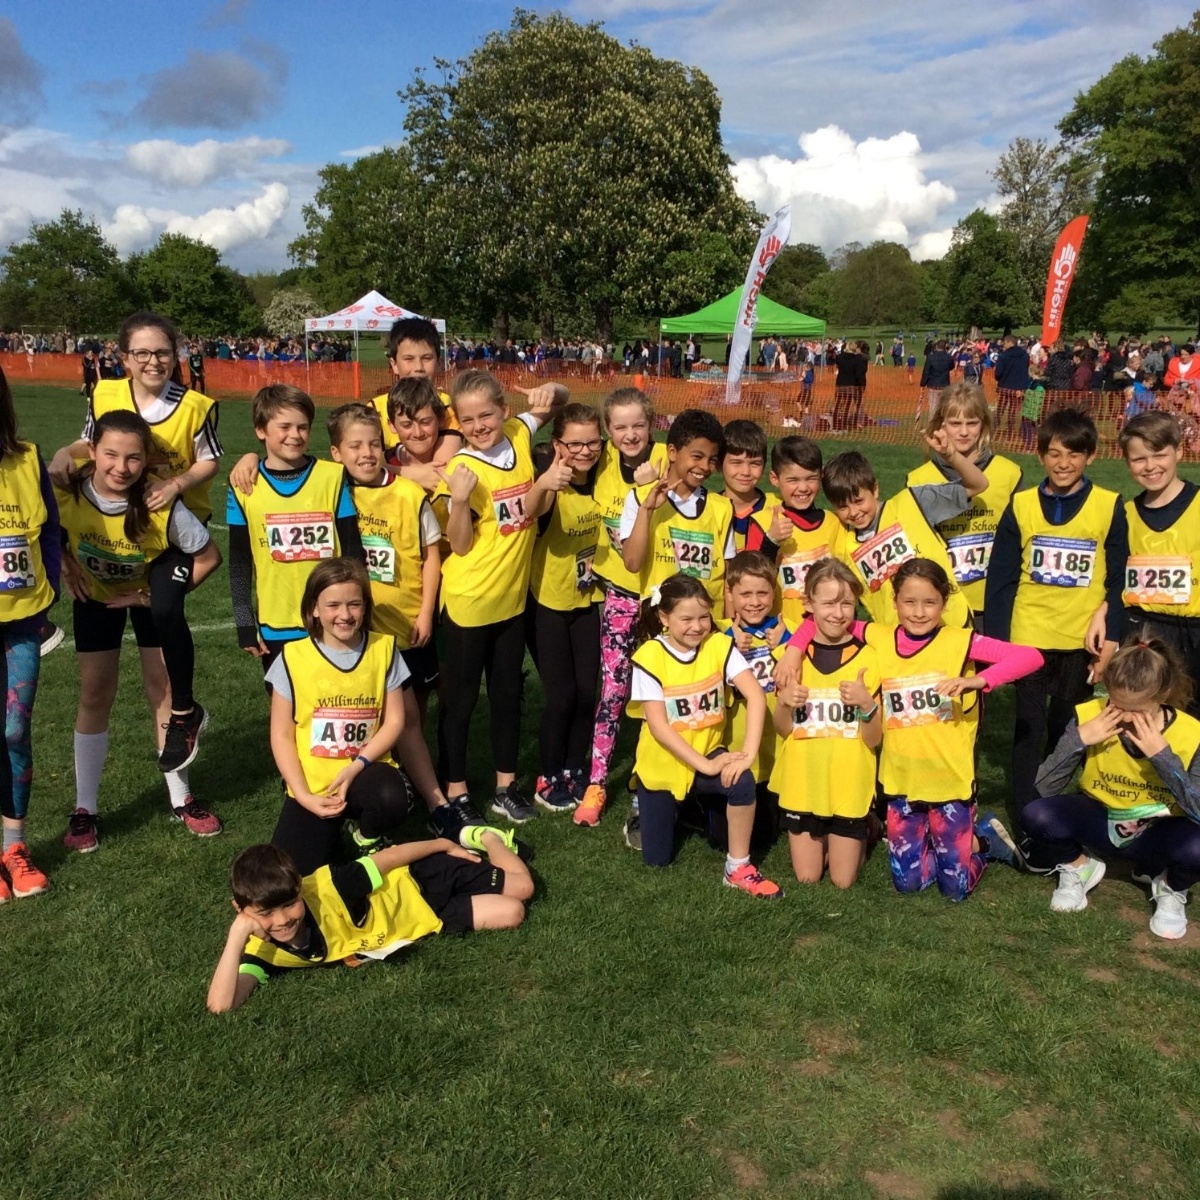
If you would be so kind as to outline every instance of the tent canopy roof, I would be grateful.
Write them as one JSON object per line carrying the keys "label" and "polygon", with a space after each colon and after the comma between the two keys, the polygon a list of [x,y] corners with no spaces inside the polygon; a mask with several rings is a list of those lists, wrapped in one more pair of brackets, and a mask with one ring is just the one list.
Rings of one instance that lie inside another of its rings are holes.
{"label": "tent canopy roof", "polygon": [[[661,332],[673,334],[731,334],[739,314],[742,288],[737,288],[720,299],[693,313],[662,319]],[[821,336],[826,332],[826,322],[788,308],[760,294],[756,303],[757,319],[754,332],[757,338],[768,335]]]}
{"label": "tent canopy roof", "polygon": [[[421,317],[422,315],[393,303],[376,290],[372,290],[353,303],[334,313],[305,319],[305,327],[308,332],[329,331],[389,331],[394,321],[403,318]],[[434,324],[444,336],[445,330],[445,320],[434,320]]]}

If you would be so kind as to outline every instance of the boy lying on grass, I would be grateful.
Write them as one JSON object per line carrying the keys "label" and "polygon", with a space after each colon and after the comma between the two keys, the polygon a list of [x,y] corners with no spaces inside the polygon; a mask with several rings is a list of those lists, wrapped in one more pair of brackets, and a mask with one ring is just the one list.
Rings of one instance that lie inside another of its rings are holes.
{"label": "boy lying on grass", "polygon": [[231,1011],[245,1002],[258,985],[287,970],[343,962],[356,966],[366,959],[383,959],[420,938],[434,933],[515,928],[521,924],[535,885],[527,867],[517,855],[513,833],[475,824],[462,829],[461,847],[444,838],[397,845],[341,865],[322,867],[303,879],[286,853],[270,844],[254,845],[240,852],[232,863],[230,879],[235,915],[208,991],[207,1008],[214,1013]]}

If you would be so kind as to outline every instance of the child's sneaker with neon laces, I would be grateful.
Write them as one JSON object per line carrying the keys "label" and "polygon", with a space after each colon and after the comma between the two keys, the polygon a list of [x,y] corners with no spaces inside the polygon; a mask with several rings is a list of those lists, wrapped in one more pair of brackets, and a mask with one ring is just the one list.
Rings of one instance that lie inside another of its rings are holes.
{"label": "child's sneaker with neon laces", "polygon": [[744,863],[732,872],[726,871],[724,875],[724,885],[746,892],[758,898],[771,899],[782,898],[783,892],[779,885],[765,878],[752,863]]}
{"label": "child's sneaker with neon laces", "polygon": [[534,798],[536,803],[550,812],[564,812],[573,810],[577,803],[569,788],[568,777],[565,772],[551,777],[539,776],[534,791]]}
{"label": "child's sneaker with neon laces", "polygon": [[513,853],[518,853],[517,840],[514,831],[501,829],[497,827],[480,824],[476,824],[463,827],[459,834],[458,841],[462,847],[487,857],[487,849],[483,841],[484,836],[489,833],[496,835]]}
{"label": "child's sneaker with neon laces", "polygon": [[49,886],[49,881],[46,875],[35,866],[24,843],[16,843],[4,852],[0,860],[0,877],[6,877],[11,887],[11,894],[18,899],[25,898],[45,892]]}
{"label": "child's sneaker with neon laces", "polygon": [[63,839],[64,845],[69,849],[81,853],[88,853],[98,849],[98,819],[96,815],[79,806],[69,818],[68,829]]}
{"label": "child's sneaker with neon laces", "polygon": [[976,823],[974,831],[980,842],[982,856],[988,861],[1002,862],[1018,870],[1023,870],[1025,865],[1024,857],[1012,836],[1003,823],[994,813],[989,812],[981,815]]}
{"label": "child's sneaker with neon laces", "polygon": [[429,814],[428,826],[435,835],[457,843],[462,827],[469,825],[484,824],[483,818],[474,809],[469,794],[464,794],[448,799],[446,803],[436,806]]}
{"label": "child's sneaker with neon laces", "polygon": [[165,727],[164,747],[159,757],[159,769],[164,773],[180,770],[190,765],[197,756],[200,735],[208,725],[208,714],[202,706],[195,703],[190,713],[181,715],[172,713]]}
{"label": "child's sneaker with neon laces", "polygon": [[[1186,904],[1188,896],[1187,891],[1177,891],[1169,887],[1166,882],[1166,872],[1151,880],[1151,897],[1155,909],[1150,921],[1150,931],[1161,938],[1175,940],[1185,937],[1187,930]],[[16,882],[14,878],[14,893],[16,889]]]}
{"label": "child's sneaker with neon laces", "polygon": [[1058,866],[1058,884],[1051,898],[1051,911],[1059,913],[1082,911],[1088,906],[1087,894],[1105,877],[1106,865],[1102,860],[1089,857],[1082,866],[1062,865]]}
{"label": "child's sneaker with neon laces", "polygon": [[505,817],[515,824],[524,823],[536,817],[537,811],[524,794],[517,783],[514,782],[496,790],[495,797],[490,807],[492,812]]}
{"label": "child's sneaker with neon laces", "polygon": [[184,824],[188,831],[199,837],[211,837],[221,833],[223,826],[218,817],[201,806],[189,796],[184,805],[172,809],[172,818]]}
{"label": "child's sneaker with neon laces", "polygon": [[606,793],[603,786],[596,784],[590,784],[584,792],[581,800],[573,815],[573,820],[576,825],[593,828],[599,825],[607,800]]}
{"label": "child's sneaker with neon laces", "polygon": [[389,847],[392,843],[384,834],[373,838],[363,835],[357,822],[350,822],[349,827],[351,839],[357,851],[361,854],[369,855]]}

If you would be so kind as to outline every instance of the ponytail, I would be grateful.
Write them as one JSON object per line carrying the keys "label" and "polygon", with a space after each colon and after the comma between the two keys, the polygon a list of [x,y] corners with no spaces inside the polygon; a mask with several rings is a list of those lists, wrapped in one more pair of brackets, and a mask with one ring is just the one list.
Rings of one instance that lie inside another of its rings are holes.
{"label": "ponytail", "polygon": [[[106,432],[133,434],[141,440],[147,465],[131,486],[126,498],[127,506],[124,518],[124,535],[130,541],[138,544],[150,528],[151,518],[145,495],[148,484],[148,464],[154,449],[153,437],[149,425],[139,414],[124,410],[113,410],[101,416],[93,426],[92,446],[97,448]],[[90,461],[71,477],[72,494],[78,499],[84,482],[95,474],[95,463]]]}
{"label": "ponytail", "polygon": [[1104,683],[1110,690],[1114,687],[1131,695],[1150,695],[1159,703],[1180,710],[1186,709],[1193,696],[1194,684],[1182,666],[1176,653],[1168,644],[1157,638],[1127,640],[1113,656],[1105,670]]}

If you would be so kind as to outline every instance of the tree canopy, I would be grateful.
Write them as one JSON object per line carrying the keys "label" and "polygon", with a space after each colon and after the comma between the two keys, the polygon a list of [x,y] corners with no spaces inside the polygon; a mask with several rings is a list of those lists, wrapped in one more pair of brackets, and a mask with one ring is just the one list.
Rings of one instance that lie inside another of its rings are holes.
{"label": "tree canopy", "polygon": [[944,268],[945,293],[944,313],[948,320],[964,328],[975,326],[990,329],[1008,329],[1032,319],[1033,305],[1018,266],[1017,237],[1001,227],[997,218],[977,208],[956,225]]}

